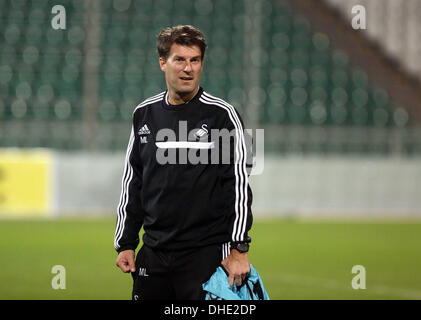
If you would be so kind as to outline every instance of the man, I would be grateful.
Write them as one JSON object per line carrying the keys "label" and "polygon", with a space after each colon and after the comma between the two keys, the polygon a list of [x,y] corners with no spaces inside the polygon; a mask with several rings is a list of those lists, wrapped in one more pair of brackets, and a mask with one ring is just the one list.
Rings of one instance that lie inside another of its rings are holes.
{"label": "man", "polygon": [[[186,25],[163,29],[157,39],[160,69],[165,73],[167,90],[148,99],[136,107],[133,113],[133,124],[127,151],[116,228],[114,245],[118,253],[116,264],[124,272],[131,272],[133,277],[132,299],[204,299],[202,284],[207,281],[221,264],[228,273],[230,285],[240,285],[250,271],[248,255],[248,232],[252,224],[251,202],[252,194],[248,182],[250,152],[248,152],[244,137],[243,124],[237,112],[231,105],[205,92],[199,85],[204,63],[206,44],[203,34],[195,27]],[[192,155],[209,154],[216,146],[221,153],[224,148],[208,134],[215,129],[224,129],[234,133],[228,141],[229,161],[189,163]],[[134,259],[142,224],[144,228],[143,245]]]}

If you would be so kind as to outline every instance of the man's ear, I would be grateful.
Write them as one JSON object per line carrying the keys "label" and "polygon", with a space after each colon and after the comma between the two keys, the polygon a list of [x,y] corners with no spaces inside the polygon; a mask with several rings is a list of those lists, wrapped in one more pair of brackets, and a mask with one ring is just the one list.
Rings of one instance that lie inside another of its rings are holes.
{"label": "man's ear", "polygon": [[164,72],[166,71],[166,59],[162,57],[159,58],[160,69]]}

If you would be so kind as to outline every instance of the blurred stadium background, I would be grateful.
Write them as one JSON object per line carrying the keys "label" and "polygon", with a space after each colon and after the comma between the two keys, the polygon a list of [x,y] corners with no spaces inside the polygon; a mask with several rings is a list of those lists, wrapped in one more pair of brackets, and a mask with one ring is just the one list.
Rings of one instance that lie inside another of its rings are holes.
{"label": "blurred stadium background", "polygon": [[[138,102],[165,89],[164,77],[158,66],[155,37],[162,28],[179,24],[193,24],[204,32],[209,45],[201,84],[207,91],[228,101],[240,111],[248,129],[264,129],[264,171],[249,178],[254,194],[254,225],[251,235],[254,239],[251,260],[258,270],[272,299],[421,299],[421,89],[421,24],[421,0],[154,0],[53,0],[0,0],[0,299],[128,299],[132,280],[114,267],[116,255],[113,249],[114,224],[132,112]],[[351,28],[352,7],[358,4],[366,9],[366,30],[355,30]],[[367,290],[352,290],[353,265],[363,265],[366,269]],[[66,290],[52,290],[53,265],[66,266]],[[66,30],[54,30],[51,25],[54,5],[62,5],[66,11]]]}

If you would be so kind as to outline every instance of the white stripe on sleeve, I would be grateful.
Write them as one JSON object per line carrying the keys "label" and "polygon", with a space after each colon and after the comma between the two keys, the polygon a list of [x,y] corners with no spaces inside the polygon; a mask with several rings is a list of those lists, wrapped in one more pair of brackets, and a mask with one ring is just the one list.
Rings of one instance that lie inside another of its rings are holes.
{"label": "white stripe on sleeve", "polygon": [[244,134],[241,122],[233,106],[227,103],[223,100],[212,96],[204,92],[200,98],[203,103],[219,106],[227,111],[230,119],[234,126],[236,135],[235,156],[234,170],[236,179],[235,186],[236,199],[235,200],[235,210],[236,216],[233,227],[232,238],[235,241],[244,241],[243,236],[245,233],[247,217],[247,202],[248,195],[247,191],[248,185],[248,177],[246,167],[246,148],[244,138]]}
{"label": "white stripe on sleeve", "polygon": [[[125,161],[125,166],[122,181],[122,190],[117,211],[118,211],[117,222],[114,241],[114,246],[117,251],[120,247],[119,242],[122,236],[124,231],[124,227],[127,215],[126,209],[129,199],[129,186],[133,176],[133,169],[130,163],[130,156],[132,151],[135,138],[134,128],[132,127],[131,132],[127,149]],[[137,106],[133,112],[134,113],[138,109],[161,100],[164,96],[164,92],[159,94],[146,100]]]}

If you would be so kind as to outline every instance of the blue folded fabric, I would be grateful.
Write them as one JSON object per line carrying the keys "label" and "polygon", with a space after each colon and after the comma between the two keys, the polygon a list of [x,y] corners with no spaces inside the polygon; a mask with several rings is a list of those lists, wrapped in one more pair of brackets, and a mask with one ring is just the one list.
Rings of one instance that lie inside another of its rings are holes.
{"label": "blue folded fabric", "polygon": [[270,300],[270,299],[263,285],[262,279],[254,267],[250,263],[250,274],[245,282],[243,282],[241,286],[237,288],[235,281],[232,290],[230,287],[226,271],[222,267],[218,267],[216,271],[206,283],[202,284],[202,288],[206,293],[205,299],[208,300]]}

